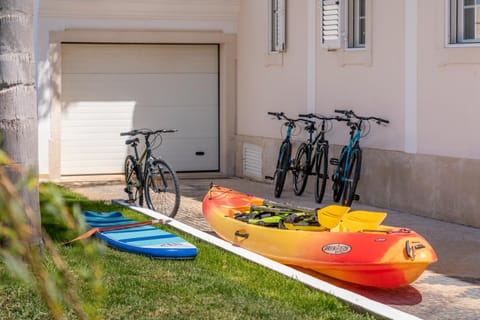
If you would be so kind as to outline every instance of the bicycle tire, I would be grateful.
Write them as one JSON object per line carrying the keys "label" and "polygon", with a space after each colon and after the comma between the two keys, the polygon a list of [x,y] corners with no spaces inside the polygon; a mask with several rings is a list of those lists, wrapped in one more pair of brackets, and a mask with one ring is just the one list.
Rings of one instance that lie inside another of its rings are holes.
{"label": "bicycle tire", "polygon": [[274,196],[278,199],[281,195],[283,190],[286,177],[287,173],[289,169],[291,152],[291,142],[283,142],[280,148],[278,161],[277,162],[277,166],[275,174],[275,187]]}
{"label": "bicycle tire", "polygon": [[298,196],[302,195],[305,189],[310,171],[309,164],[310,159],[309,155],[310,151],[306,143],[302,143],[299,147],[297,151],[293,167],[293,187],[294,193]]}
{"label": "bicycle tire", "polygon": [[340,158],[337,167],[332,176],[333,186],[332,184],[333,194],[333,199],[335,202],[339,202],[341,200],[343,193],[344,186],[344,182],[342,178],[345,166],[346,157],[345,154],[346,146],[344,146],[340,154]]}
{"label": "bicycle tire", "polygon": [[361,150],[358,148],[354,148],[350,155],[350,163],[348,171],[346,175],[348,181],[345,181],[342,202],[343,206],[351,206],[354,199],[357,186],[358,182],[360,178],[361,162]]}
{"label": "bicycle tire", "polygon": [[173,218],[177,214],[180,204],[180,199],[181,197],[178,177],[175,172],[165,160],[161,159],[157,159],[148,167],[145,180],[145,196],[148,208]]}
{"label": "bicycle tire", "polygon": [[327,181],[328,177],[328,144],[322,144],[317,146],[315,158],[315,201],[320,204],[323,200],[324,195]]}
{"label": "bicycle tire", "polygon": [[137,168],[135,159],[132,155],[128,155],[125,159],[124,168],[125,186],[125,192],[128,194],[129,200],[127,201],[135,203],[140,206],[143,206],[143,201],[144,199],[142,189],[141,182],[139,178],[140,175]]}

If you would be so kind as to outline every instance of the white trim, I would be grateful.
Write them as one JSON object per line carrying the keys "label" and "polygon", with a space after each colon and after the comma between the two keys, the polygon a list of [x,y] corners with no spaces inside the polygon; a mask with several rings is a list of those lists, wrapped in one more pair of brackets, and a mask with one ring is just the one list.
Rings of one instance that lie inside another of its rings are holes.
{"label": "white trim", "polygon": [[446,48],[480,48],[480,43],[465,43],[461,44],[455,43],[457,44],[451,44],[447,43],[446,46]]}
{"label": "white trim", "polygon": [[417,317],[386,305],[333,285],[329,283],[267,258],[247,250],[231,244],[219,238],[201,231],[169,217],[148,209],[129,204],[122,200],[117,199],[112,202],[126,207],[155,219],[162,219],[170,226],[187,233],[199,239],[242,257],[300,282],[308,286],[334,296],[351,304],[388,319],[418,320],[421,319]]}
{"label": "white trim", "polygon": [[405,3],[405,81],[405,139],[404,151],[408,153],[417,153],[417,121],[418,95],[417,91],[418,87],[417,82],[417,45],[418,17],[417,0],[406,0]]}
{"label": "white trim", "polygon": [[307,19],[308,23],[307,32],[307,95],[307,113],[315,113],[316,109],[316,28],[316,0],[308,0],[308,15]]}

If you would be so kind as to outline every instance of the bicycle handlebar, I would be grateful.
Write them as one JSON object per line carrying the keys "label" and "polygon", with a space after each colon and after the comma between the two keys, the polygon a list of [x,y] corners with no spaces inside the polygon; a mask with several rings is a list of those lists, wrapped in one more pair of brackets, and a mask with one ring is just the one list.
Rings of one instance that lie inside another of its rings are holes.
{"label": "bicycle handlebar", "polygon": [[267,114],[275,116],[278,120],[282,120],[283,119],[289,122],[287,123],[290,124],[294,125],[295,122],[300,121],[305,121],[305,119],[293,119],[286,116],[284,112],[267,112]]}
{"label": "bicycle handlebar", "polygon": [[330,120],[345,121],[349,121],[349,119],[340,117],[341,116],[327,117],[318,115],[313,113],[308,113],[310,114],[299,114],[299,117],[314,118],[321,120]]}
{"label": "bicycle handlebar", "polygon": [[160,133],[171,133],[179,131],[176,129],[160,129],[156,130],[146,129],[135,129],[128,132],[124,132],[120,133],[120,136],[133,136],[141,134],[147,136],[148,136]]}
{"label": "bicycle handlebar", "polygon": [[384,119],[377,117],[370,116],[368,117],[360,116],[356,114],[355,113],[353,110],[346,110],[334,109],[335,113],[339,113],[343,114],[347,117],[349,118],[353,117],[360,120],[367,120],[367,121],[371,120],[375,120],[377,123],[378,124],[383,123],[388,124],[389,122],[389,120]]}

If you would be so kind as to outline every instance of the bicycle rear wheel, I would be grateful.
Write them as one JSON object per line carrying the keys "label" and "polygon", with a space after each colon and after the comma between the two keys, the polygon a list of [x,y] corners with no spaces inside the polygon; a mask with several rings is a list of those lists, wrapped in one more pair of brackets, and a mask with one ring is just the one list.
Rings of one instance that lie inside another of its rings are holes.
{"label": "bicycle rear wheel", "polygon": [[143,206],[143,194],[141,188],[141,183],[139,179],[140,173],[139,175],[138,169],[135,165],[136,161],[134,157],[130,155],[128,155],[125,160],[124,169],[125,182],[126,186],[124,189],[128,196],[128,201],[131,203],[135,203],[139,205],[139,206]]}
{"label": "bicycle rear wheel", "polygon": [[344,183],[343,179],[346,159],[345,150],[346,152],[346,147],[343,147],[342,152],[341,150],[339,162],[332,177],[333,184],[332,189],[333,187],[333,199],[335,202],[339,202],[341,200],[343,192],[344,187]]}
{"label": "bicycle rear wheel", "polygon": [[275,189],[274,194],[276,198],[280,197],[283,190],[284,185],[287,173],[289,169],[291,152],[291,142],[283,142],[280,148],[275,175]]}
{"label": "bicycle rear wheel", "polygon": [[355,197],[355,193],[360,176],[361,162],[361,150],[358,148],[354,148],[350,155],[350,162],[348,171],[346,174],[347,179],[344,184],[344,191],[342,201],[343,206],[351,206],[352,203]]}
{"label": "bicycle rear wheel", "polygon": [[315,200],[317,203],[321,203],[323,199],[325,191],[327,179],[328,179],[328,144],[322,144],[317,146],[315,161],[315,170],[316,174],[315,179]]}
{"label": "bicycle rear wheel", "polygon": [[309,172],[309,151],[307,143],[302,143],[298,149],[296,155],[294,162],[293,169],[292,174],[293,172],[293,189],[295,194],[299,196],[304,192],[308,178]]}
{"label": "bicycle rear wheel", "polygon": [[157,159],[148,167],[145,182],[146,187],[145,190],[145,196],[147,204],[150,209],[173,218],[177,213],[180,203],[180,191],[178,178],[174,170],[170,166],[169,164],[162,159]]}

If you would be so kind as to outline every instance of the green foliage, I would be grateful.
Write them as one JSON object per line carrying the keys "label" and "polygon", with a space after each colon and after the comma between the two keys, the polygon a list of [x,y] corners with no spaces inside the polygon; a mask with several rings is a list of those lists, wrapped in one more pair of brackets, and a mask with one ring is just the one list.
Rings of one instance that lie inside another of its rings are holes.
{"label": "green foliage", "polygon": [[[89,268],[86,272],[73,274],[71,267],[59,253],[59,245],[53,241],[49,235],[54,233],[43,233],[42,242],[38,243],[33,240],[38,232],[34,227],[32,219],[36,219],[39,214],[26,205],[22,198],[20,190],[27,188],[35,191],[37,179],[30,173],[24,171],[8,159],[4,152],[0,150],[0,266],[2,278],[1,285],[0,308],[2,312],[1,319],[9,318],[9,314],[23,318],[37,318],[29,316],[15,301],[26,293],[32,295],[40,300],[35,306],[47,318],[61,319],[68,312],[81,319],[94,319],[99,317],[95,305],[100,301],[101,287],[99,281],[100,274],[96,260],[98,256],[95,242],[85,242],[81,244],[83,250],[76,257],[88,262]],[[48,214],[56,228],[61,228],[68,235],[73,234],[86,228],[81,222],[79,206],[67,208],[61,194],[50,186],[40,188],[44,199],[43,208]],[[83,297],[78,295],[79,291],[97,298],[86,303]],[[9,177],[13,171],[22,178],[14,185]],[[17,280],[18,286],[9,286],[13,279]],[[18,291],[18,295],[3,292]],[[23,310],[20,314],[11,310]],[[86,289],[80,291],[81,286]]]}

